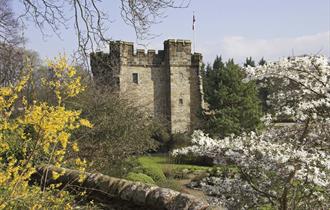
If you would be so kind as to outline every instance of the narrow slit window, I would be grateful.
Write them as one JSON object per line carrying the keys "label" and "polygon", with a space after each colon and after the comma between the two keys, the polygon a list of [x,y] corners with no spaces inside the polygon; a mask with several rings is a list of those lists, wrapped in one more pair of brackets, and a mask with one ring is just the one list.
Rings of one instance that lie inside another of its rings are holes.
{"label": "narrow slit window", "polygon": [[133,83],[138,84],[139,84],[139,82],[138,73],[133,73],[132,76]]}
{"label": "narrow slit window", "polygon": [[179,104],[182,105],[183,105],[183,99],[181,97],[179,100]]}

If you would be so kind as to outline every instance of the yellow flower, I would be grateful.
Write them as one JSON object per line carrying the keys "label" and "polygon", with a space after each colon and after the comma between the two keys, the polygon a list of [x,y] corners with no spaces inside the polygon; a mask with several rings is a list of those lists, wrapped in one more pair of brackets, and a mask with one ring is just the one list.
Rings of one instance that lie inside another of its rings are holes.
{"label": "yellow flower", "polygon": [[9,150],[9,145],[6,143],[1,143],[0,146],[1,150],[0,151],[5,151]]}
{"label": "yellow flower", "polygon": [[72,149],[74,152],[78,152],[79,150],[79,148],[76,142],[75,141],[72,145]]}
{"label": "yellow flower", "polygon": [[0,96],[10,96],[12,93],[12,88],[8,87],[1,87],[0,90]]}
{"label": "yellow flower", "polygon": [[[2,153],[11,149],[13,141],[17,141],[17,145],[21,145],[20,151],[23,158],[19,159],[13,155],[8,154],[6,157],[6,167],[0,167],[0,184],[5,196],[0,197],[0,209],[8,207],[6,202],[15,199],[19,197],[23,199],[37,198],[43,193],[47,193],[47,190],[43,192],[37,187],[29,186],[29,180],[36,170],[32,164],[39,155],[34,155],[28,158],[29,152],[34,149],[38,150],[34,154],[43,154],[45,160],[51,160],[51,164],[61,167],[65,161],[67,149],[72,131],[76,129],[80,126],[92,127],[92,124],[86,119],[80,119],[81,111],[75,110],[67,110],[61,101],[71,96],[75,96],[85,88],[81,85],[81,78],[77,75],[74,67],[69,65],[65,56],[61,56],[53,61],[49,61],[48,66],[55,76],[51,81],[42,78],[42,84],[51,89],[58,99],[57,105],[50,105],[45,102],[36,101],[30,103],[20,94],[24,89],[31,78],[32,67],[28,63],[25,67],[28,73],[19,80],[15,86],[5,87],[0,87],[0,152]],[[55,209],[71,209],[70,197],[62,192],[61,196],[45,195],[42,200],[36,199],[31,203],[30,208],[35,209],[42,209],[44,204],[52,203]],[[80,171],[84,171],[86,166],[86,161],[79,159],[75,160],[76,165]],[[17,111],[13,105],[17,100],[21,100],[19,114],[15,116],[11,115]],[[72,150],[78,153],[79,149],[77,143],[71,143]],[[62,172],[54,172],[51,176],[55,179],[61,176]],[[80,180],[85,179],[81,175]],[[12,193],[5,193],[9,191]]]}
{"label": "yellow flower", "polygon": [[61,132],[58,137],[58,139],[64,149],[65,148],[67,147],[68,140],[70,136],[69,134],[65,132]]}
{"label": "yellow flower", "polygon": [[76,71],[74,67],[70,66],[68,68],[68,75],[70,78],[74,76],[76,73]]}
{"label": "yellow flower", "polygon": [[78,166],[84,165],[85,162],[80,159],[81,158],[76,158],[75,160],[75,164]]}
{"label": "yellow flower", "polygon": [[60,174],[54,171],[52,171],[52,178],[55,180],[59,178],[60,176]]}
{"label": "yellow flower", "polygon": [[86,119],[80,119],[79,121],[81,125],[89,128],[92,128],[94,126]]}
{"label": "yellow flower", "polygon": [[43,208],[42,207],[42,205],[40,204],[36,204],[32,206],[31,209],[31,210],[35,210]]}
{"label": "yellow flower", "polygon": [[85,174],[79,174],[79,177],[78,182],[81,183],[85,180],[86,176]]}

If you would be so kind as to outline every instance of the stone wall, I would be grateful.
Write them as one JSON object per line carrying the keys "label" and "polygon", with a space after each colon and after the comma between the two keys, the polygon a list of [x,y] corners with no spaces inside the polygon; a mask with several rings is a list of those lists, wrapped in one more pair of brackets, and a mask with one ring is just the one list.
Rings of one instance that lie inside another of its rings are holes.
{"label": "stone wall", "polygon": [[191,68],[191,42],[183,40],[168,40],[164,42],[165,53],[166,57],[169,68],[170,78],[170,109],[171,129],[173,133],[189,131],[190,129],[191,121],[190,117],[191,111],[191,95],[190,90]]}
{"label": "stone wall", "polygon": [[[120,77],[120,91],[121,95],[128,97],[130,100],[135,102],[135,104],[141,107],[146,108],[148,112],[153,114],[154,108],[155,94],[154,90],[156,85],[154,81],[150,79],[154,74],[160,71],[160,67],[144,67],[138,66],[134,67],[126,66],[122,66]],[[132,82],[132,74],[137,72],[138,76],[138,84]]]}
{"label": "stone wall", "polygon": [[192,57],[192,67],[190,70],[191,72],[190,83],[191,113],[190,112],[191,125],[190,129],[193,130],[200,127],[200,120],[201,112],[204,107],[203,106],[204,102],[203,97],[203,88],[201,72],[202,60],[202,55],[198,53],[195,53]]}
{"label": "stone wall", "polygon": [[[41,180],[46,180],[47,184],[60,183],[68,188],[74,189],[76,191],[86,191],[95,199],[102,202],[111,204],[113,202],[122,202],[123,206],[130,206],[130,208],[135,209],[172,210],[202,210],[211,209],[208,204],[193,196],[168,189],[125,180],[111,177],[98,173],[95,174],[51,166],[37,168],[37,172],[34,178],[39,184]],[[55,172],[62,174],[56,180],[52,179],[52,173]],[[78,181],[80,177],[84,177],[82,181]]]}

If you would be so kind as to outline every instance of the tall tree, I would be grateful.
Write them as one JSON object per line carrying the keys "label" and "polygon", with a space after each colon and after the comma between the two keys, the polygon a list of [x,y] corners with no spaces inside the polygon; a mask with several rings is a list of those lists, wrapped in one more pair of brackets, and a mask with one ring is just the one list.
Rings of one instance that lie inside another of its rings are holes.
{"label": "tall tree", "polygon": [[40,64],[39,55],[35,52],[30,50],[26,50],[19,47],[15,47],[15,46],[9,43],[8,44],[4,43],[0,43],[0,87],[3,86],[7,86],[15,84],[18,82],[21,76],[24,67],[24,63],[28,60],[32,67],[34,67]]}
{"label": "tall tree", "polygon": [[12,44],[16,44],[21,41],[20,40],[18,32],[18,25],[19,25],[14,13],[13,12],[10,4],[10,0],[0,0],[0,41],[1,43]]}
{"label": "tall tree", "polygon": [[0,87],[15,83],[19,76],[21,69],[23,66],[23,50],[18,48],[17,49],[17,45],[21,43],[22,39],[19,34],[19,25],[14,13],[11,7],[11,0],[0,0]]}
{"label": "tall tree", "polygon": [[255,82],[244,83],[243,80],[246,74],[241,70],[240,66],[234,63],[233,59],[231,59],[225,63],[222,62],[221,57],[217,57],[212,68],[208,67],[208,71],[204,80],[205,84],[205,99],[209,107],[209,111],[205,116],[207,121],[206,126],[206,130],[213,135],[223,137],[233,133],[238,134],[244,131],[250,131],[256,129],[260,123],[261,112],[260,103],[257,94]]}
{"label": "tall tree", "polygon": [[244,67],[249,67],[247,66],[255,67],[256,65],[255,66],[255,61],[253,60],[251,56],[249,57],[247,57],[245,63],[244,62]]}
{"label": "tall tree", "polygon": [[220,69],[224,67],[224,62],[223,64],[221,56],[217,56],[215,60],[214,59],[213,67],[209,64],[207,65],[206,70],[205,76],[203,79],[204,88],[205,96],[205,100],[208,101],[212,100],[213,99],[208,96],[212,96],[214,95],[213,92],[215,89],[215,87],[219,86],[218,82],[219,82],[217,78],[219,78],[219,72],[214,70],[215,69]]}
{"label": "tall tree", "polygon": [[258,63],[258,65],[262,66],[266,64],[267,64],[266,60],[262,57]]}

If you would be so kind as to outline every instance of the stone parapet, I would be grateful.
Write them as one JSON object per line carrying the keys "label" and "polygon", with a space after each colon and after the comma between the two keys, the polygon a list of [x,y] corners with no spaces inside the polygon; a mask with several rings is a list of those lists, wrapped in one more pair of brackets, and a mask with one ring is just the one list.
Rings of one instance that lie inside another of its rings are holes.
{"label": "stone parapet", "polygon": [[[132,42],[118,41],[110,41],[110,54],[112,59],[116,59],[121,60],[121,64],[124,65],[132,66],[139,65],[137,66],[146,65],[144,66],[153,65],[160,65],[165,63],[163,62],[170,62],[173,64],[182,64],[183,61],[186,65],[191,65],[191,62],[198,63],[201,59],[201,54],[196,53],[191,55],[191,40],[180,40],[170,39],[165,41],[164,42],[164,50],[158,50],[148,49],[146,53],[144,49],[134,49],[134,45]],[[179,57],[176,53],[180,53]],[[178,58],[178,60],[172,59],[174,58]]]}
{"label": "stone parapet", "polygon": [[[138,209],[169,210],[203,210],[210,209],[209,205],[198,198],[187,194],[168,189],[136,182],[128,181],[128,180],[111,177],[98,173],[89,173],[76,170],[55,167],[53,166],[38,167],[37,174],[33,176],[40,184],[40,180],[47,180],[45,184],[49,184],[62,183],[62,186],[68,186],[74,190],[83,191],[87,191],[94,199],[105,202],[113,199],[132,204]],[[53,179],[52,177],[53,171],[61,175],[57,179]]]}
{"label": "stone parapet", "polygon": [[148,49],[146,53],[144,49],[138,49],[134,50],[134,44],[131,42],[116,41],[112,41],[111,43],[110,41],[110,54],[114,55],[120,60],[122,65],[134,66],[136,65],[140,66],[142,65],[146,66],[151,65],[161,65],[164,60],[164,55],[163,51],[159,51],[156,54],[156,50]]}

